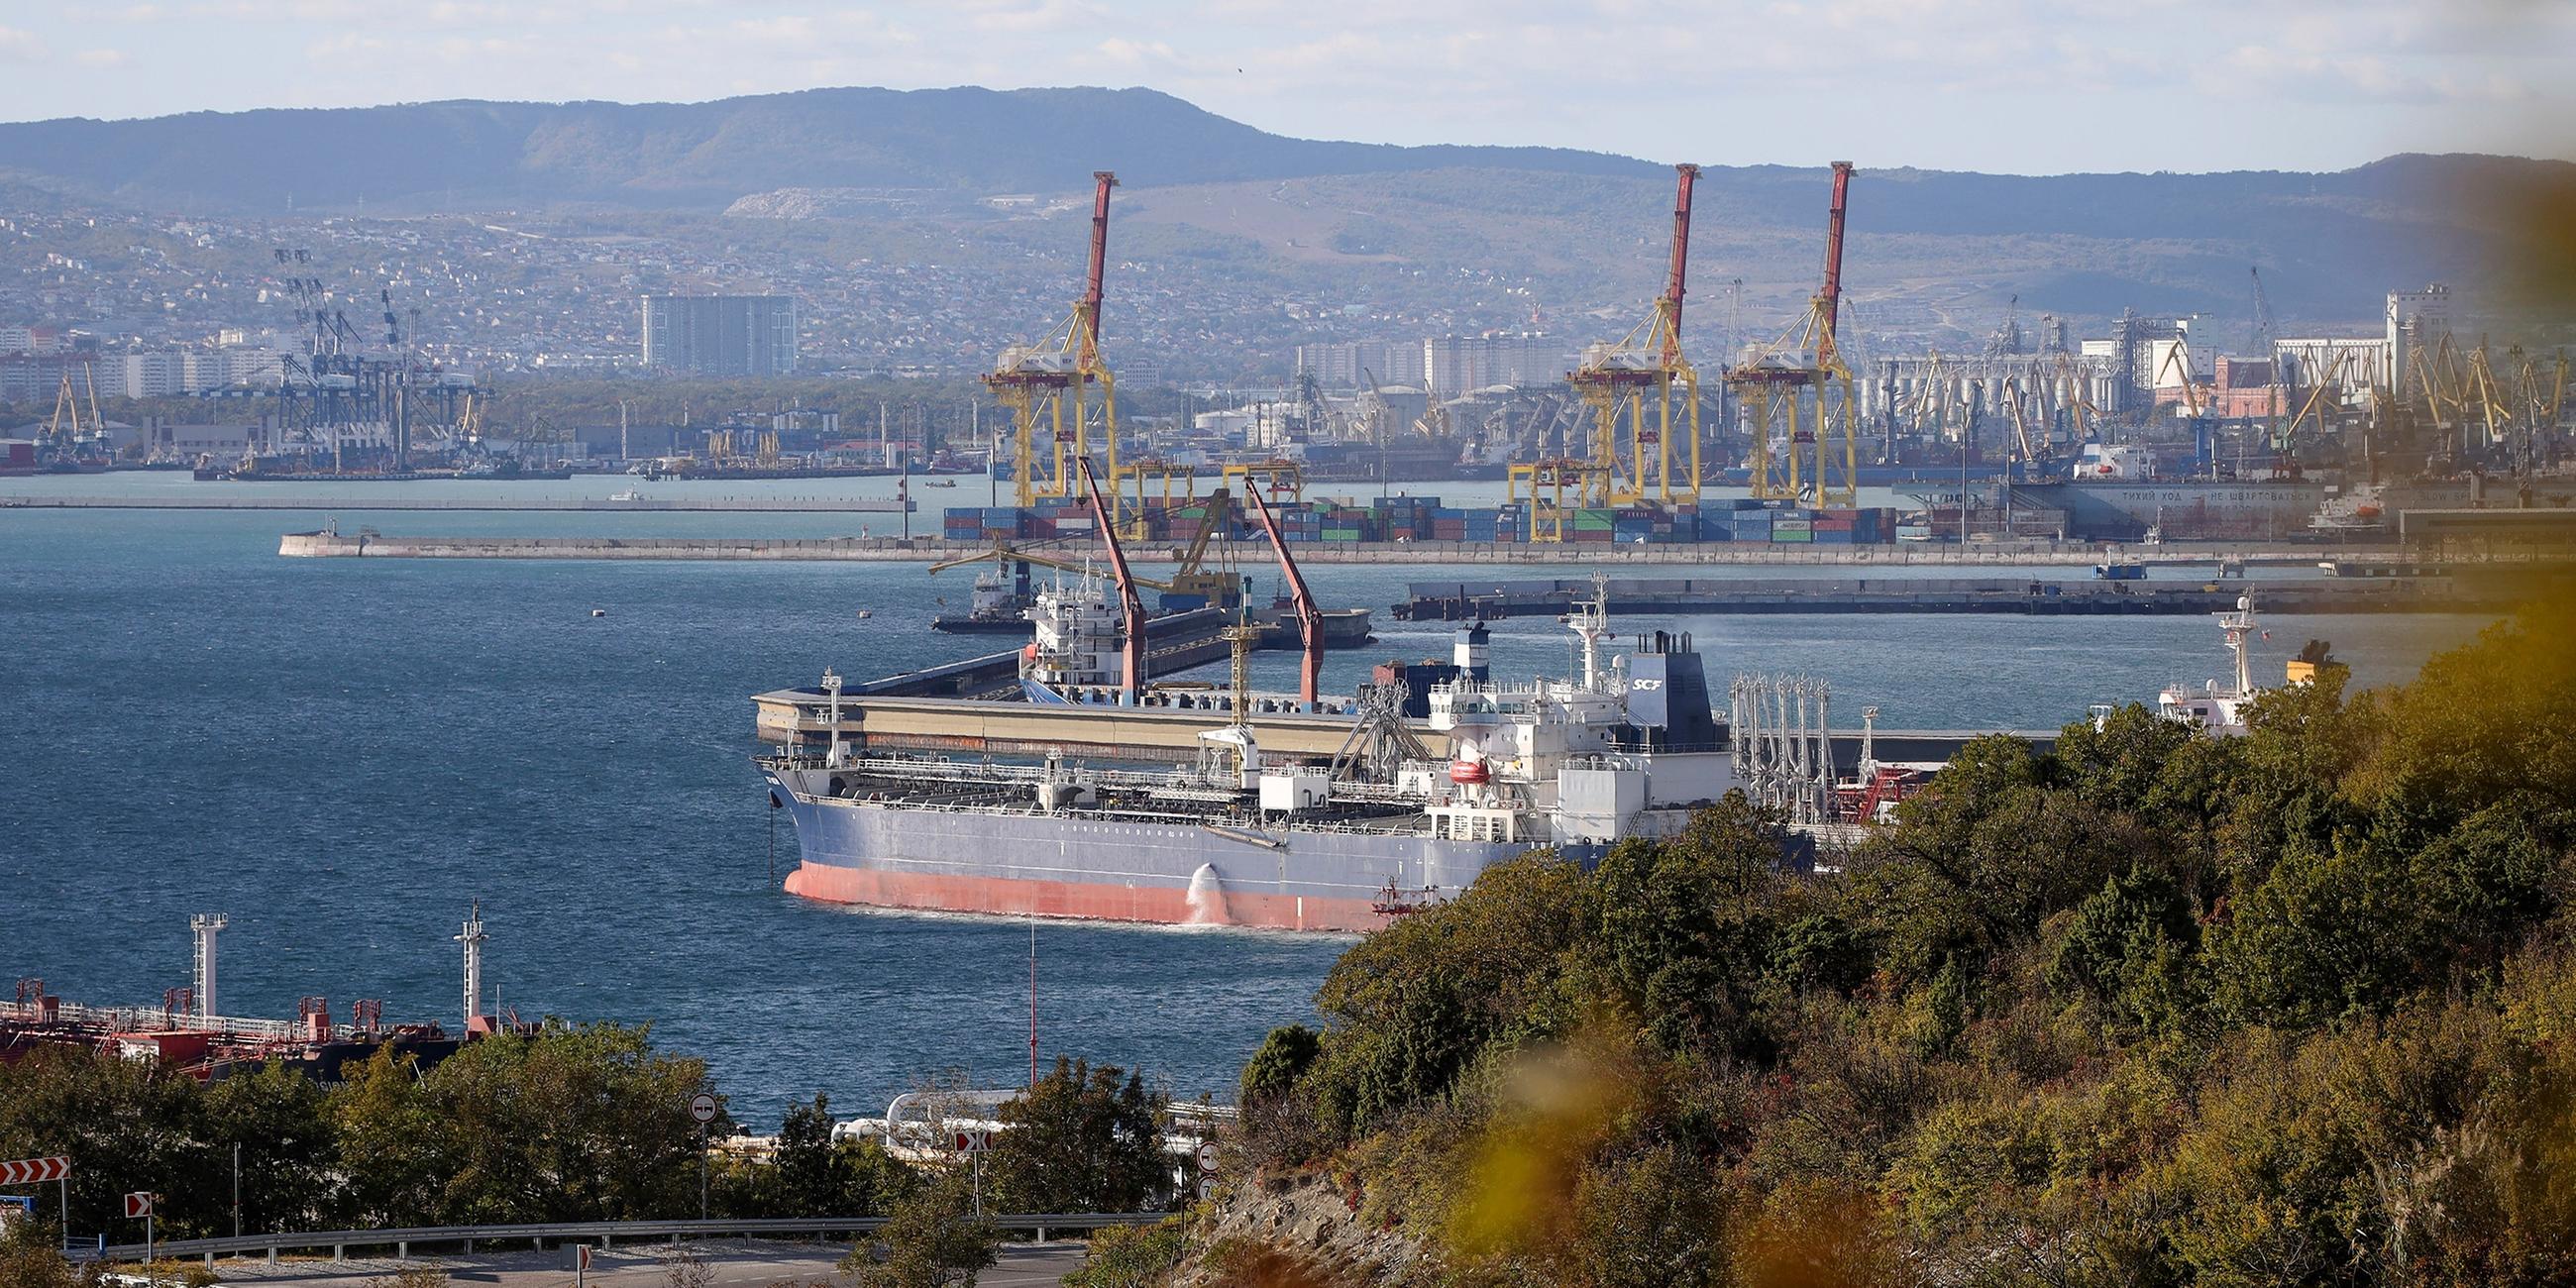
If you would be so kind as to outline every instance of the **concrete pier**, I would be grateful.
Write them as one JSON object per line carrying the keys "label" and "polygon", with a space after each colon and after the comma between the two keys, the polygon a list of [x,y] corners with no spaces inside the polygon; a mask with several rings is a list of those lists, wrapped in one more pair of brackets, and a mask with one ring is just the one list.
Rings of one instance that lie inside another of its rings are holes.
{"label": "concrete pier", "polygon": [[[2091,566],[2106,557],[2100,547],[2073,543],[1980,544],[1964,547],[1917,543],[1836,547],[1687,543],[1633,545],[1421,542],[1397,543],[1315,542],[1294,547],[1300,564],[1459,564],[1610,567],[1687,565],[1870,566]],[[954,542],[932,537],[824,538],[820,539],[417,536],[309,532],[285,534],[280,543],[281,556],[484,559],[668,560],[928,562],[991,548],[984,542]],[[2411,558],[2383,547],[2327,547],[2274,543],[2214,543],[2186,546],[2169,544],[2125,550],[2121,557],[2156,566],[2213,565],[2220,563],[2311,565],[2323,560],[2364,559],[2384,563]],[[1156,543],[1131,546],[1127,556],[1134,562],[1172,562],[1180,556],[1178,544]],[[1268,560],[1266,546],[1243,557]]]}

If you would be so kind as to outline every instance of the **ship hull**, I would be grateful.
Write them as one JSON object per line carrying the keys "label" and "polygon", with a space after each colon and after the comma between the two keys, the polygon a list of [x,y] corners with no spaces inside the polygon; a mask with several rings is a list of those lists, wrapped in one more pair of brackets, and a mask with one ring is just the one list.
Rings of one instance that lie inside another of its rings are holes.
{"label": "ship hull", "polygon": [[1532,843],[1450,841],[1399,832],[1237,828],[1050,815],[1032,812],[931,809],[801,794],[772,774],[773,797],[791,814],[801,850],[801,864],[785,883],[790,893],[827,902],[937,911],[1341,932],[1369,930],[1387,922],[1387,891],[1409,903],[1454,898],[1486,868],[1534,848]]}

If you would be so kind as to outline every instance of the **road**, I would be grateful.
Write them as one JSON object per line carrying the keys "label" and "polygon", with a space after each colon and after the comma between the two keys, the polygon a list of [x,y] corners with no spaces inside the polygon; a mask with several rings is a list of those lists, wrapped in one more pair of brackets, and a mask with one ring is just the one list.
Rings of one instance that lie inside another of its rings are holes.
{"label": "road", "polygon": [[[847,1246],[765,1241],[722,1240],[697,1246],[709,1273],[705,1288],[808,1288],[815,1285],[842,1288],[847,1282],[834,1268]],[[348,1262],[284,1261],[273,1267],[257,1260],[217,1261],[223,1283],[278,1285],[282,1288],[366,1288],[371,1282],[389,1278],[406,1264],[393,1259],[352,1259]],[[455,1288],[572,1288],[577,1278],[554,1249],[541,1253],[522,1250],[440,1260]],[[978,1288],[1052,1288],[1082,1263],[1083,1244],[1059,1242],[1044,1245],[1006,1244],[999,1265],[979,1276]],[[619,1248],[596,1255],[585,1282],[602,1288],[671,1288],[670,1247],[658,1245]]]}

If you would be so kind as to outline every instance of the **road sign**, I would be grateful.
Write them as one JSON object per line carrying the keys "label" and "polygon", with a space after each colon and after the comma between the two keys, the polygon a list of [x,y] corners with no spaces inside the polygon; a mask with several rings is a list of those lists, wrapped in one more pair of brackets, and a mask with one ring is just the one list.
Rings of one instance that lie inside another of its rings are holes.
{"label": "road sign", "polygon": [[67,1178],[70,1171],[70,1160],[65,1155],[45,1158],[0,1162],[0,1185],[20,1185],[55,1182]]}
{"label": "road sign", "polygon": [[701,1125],[710,1123],[716,1118],[718,1111],[718,1102],[711,1094],[701,1093],[692,1098],[690,1109],[692,1117]]}
{"label": "road sign", "polygon": [[1219,1170],[1219,1153],[1217,1145],[1213,1142],[1203,1142],[1198,1148],[1196,1156],[1199,1168],[1203,1173],[1213,1174]]}
{"label": "road sign", "polygon": [[124,1213],[127,1218],[147,1218],[153,1215],[155,1196],[148,1192],[131,1192],[124,1196]]}
{"label": "road sign", "polygon": [[1202,1201],[1210,1201],[1215,1197],[1216,1183],[1214,1176],[1202,1176],[1198,1183],[1197,1196]]}
{"label": "road sign", "polygon": [[979,1154],[990,1152],[990,1132],[982,1129],[954,1129],[949,1134],[952,1147],[956,1152],[966,1154]]}
{"label": "road sign", "polygon": [[592,1267],[594,1251],[593,1246],[586,1244],[576,1245],[577,1270],[586,1270]]}

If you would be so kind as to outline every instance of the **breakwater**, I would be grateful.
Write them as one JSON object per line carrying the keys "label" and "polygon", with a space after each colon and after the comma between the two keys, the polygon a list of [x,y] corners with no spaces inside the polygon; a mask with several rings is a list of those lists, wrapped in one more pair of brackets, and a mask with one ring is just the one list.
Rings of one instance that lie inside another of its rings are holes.
{"label": "breakwater", "polygon": [[227,492],[170,496],[78,496],[22,495],[0,496],[0,508],[57,509],[342,511],[361,512],[564,512],[643,514],[688,512],[902,514],[909,503],[895,499],[741,496],[646,497],[633,500],[601,498],[362,496],[346,494],[322,497]]}
{"label": "breakwater", "polygon": [[[1295,553],[1302,564],[1458,564],[1607,567],[1676,565],[1889,566],[2089,566],[2103,560],[2101,548],[2077,543],[1981,543],[1966,547],[1929,543],[1836,547],[1778,547],[1723,543],[1672,543],[1623,546],[1452,542],[1337,542],[1300,546]],[[929,562],[992,548],[983,541],[952,541],[928,537],[819,538],[813,539],[412,536],[324,532],[286,533],[278,554],[293,557],[362,557],[446,559]],[[2366,559],[2379,563],[2402,562],[2409,557],[2379,548],[2339,548],[2251,542],[2135,548],[2122,557],[2154,566],[2240,564],[2309,565],[2325,560]],[[1165,542],[1130,546],[1127,557],[1138,562],[1170,562],[1179,558],[1179,547]]]}
{"label": "breakwater", "polygon": [[[1613,615],[1813,613],[1985,613],[2035,615],[2206,614],[2233,610],[2240,596],[2252,594],[2260,611],[2282,614],[2502,611],[2520,600],[2530,587],[2507,577],[2445,576],[2380,579],[2327,578],[2249,582],[2240,578],[2180,578],[2170,581],[2042,581],[2026,578],[1750,579],[1611,579],[1600,586]],[[1561,615],[1595,594],[1594,582],[1576,580],[1411,583],[1392,614],[1400,620],[1464,620]]]}

